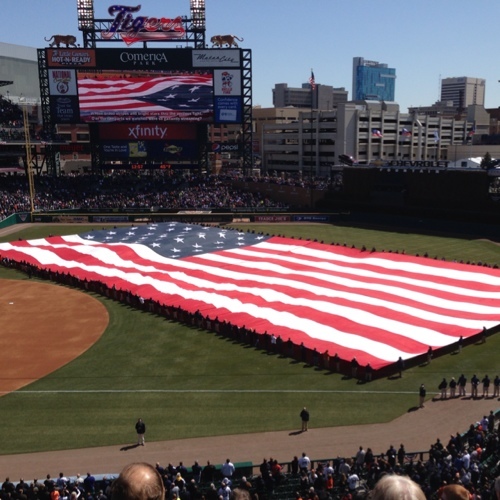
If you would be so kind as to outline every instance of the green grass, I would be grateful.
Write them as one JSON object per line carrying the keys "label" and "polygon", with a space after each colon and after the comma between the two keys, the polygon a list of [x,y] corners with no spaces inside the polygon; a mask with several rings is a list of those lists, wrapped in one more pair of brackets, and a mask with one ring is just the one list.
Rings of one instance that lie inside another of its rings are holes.
{"label": "green grass", "polygon": [[[435,359],[429,366],[407,369],[402,379],[381,379],[368,384],[358,384],[353,380],[255,349],[198,329],[189,328],[96,296],[108,309],[110,320],[109,327],[99,341],[77,359],[24,389],[0,398],[2,421],[0,428],[0,453],[5,454],[129,443],[134,437],[133,425],[140,415],[148,425],[148,441],[215,435],[296,429],[299,423],[299,411],[305,405],[311,409],[312,427],[320,427],[390,421],[417,404],[419,384],[426,383],[430,398],[442,377],[458,376],[461,372],[496,375],[500,336],[491,337],[486,344],[467,347],[459,356],[449,355]],[[251,226],[251,230],[371,247],[434,255],[455,259],[500,263],[500,248],[494,243],[379,232],[342,227],[311,225],[275,225],[271,226]],[[54,234],[71,234],[90,230],[90,226],[39,226],[2,238],[3,242],[21,237],[28,239]],[[0,278],[26,279],[21,273],[0,268]]]}

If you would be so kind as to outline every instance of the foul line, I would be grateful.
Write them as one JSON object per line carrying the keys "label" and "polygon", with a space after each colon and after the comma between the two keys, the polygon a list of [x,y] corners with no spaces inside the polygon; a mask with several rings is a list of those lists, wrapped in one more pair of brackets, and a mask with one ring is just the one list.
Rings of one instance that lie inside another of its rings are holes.
{"label": "foul line", "polygon": [[77,394],[122,393],[173,393],[180,394],[184,393],[211,394],[238,394],[242,393],[269,394],[275,393],[308,394],[400,394],[405,395],[409,394],[418,395],[418,391],[376,391],[360,390],[356,391],[350,390],[286,390],[272,389],[268,390],[256,389],[183,389],[122,389],[124,390],[116,389],[76,390],[24,390],[20,389],[15,391],[0,391],[0,394],[15,394],[19,395],[26,394]]}

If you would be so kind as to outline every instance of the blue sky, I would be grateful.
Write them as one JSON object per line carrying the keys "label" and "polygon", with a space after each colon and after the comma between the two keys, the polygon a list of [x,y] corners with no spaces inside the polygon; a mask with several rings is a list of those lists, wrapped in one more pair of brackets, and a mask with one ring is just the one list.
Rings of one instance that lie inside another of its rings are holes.
{"label": "blue sky", "polygon": [[[276,83],[285,83],[294,88],[307,81],[313,67],[317,83],[346,88],[351,98],[352,84],[352,58],[358,56],[385,63],[396,69],[396,99],[404,113],[409,106],[429,105],[439,100],[440,78],[466,76],[486,79],[486,107],[500,107],[500,70],[496,24],[500,16],[500,2],[496,0],[418,0],[410,1],[382,0],[378,2],[361,0],[206,0],[207,41],[214,34],[233,34],[245,39],[239,46],[252,49],[253,85],[253,105],[272,106],[272,89]],[[77,26],[77,0],[0,0],[2,24],[0,42],[37,47],[48,46],[44,39],[56,34],[75,34],[81,44],[82,38]],[[189,16],[189,0],[123,0],[122,5],[143,5],[137,15],[156,17]],[[93,0],[96,17],[110,19],[107,8],[118,1]]]}

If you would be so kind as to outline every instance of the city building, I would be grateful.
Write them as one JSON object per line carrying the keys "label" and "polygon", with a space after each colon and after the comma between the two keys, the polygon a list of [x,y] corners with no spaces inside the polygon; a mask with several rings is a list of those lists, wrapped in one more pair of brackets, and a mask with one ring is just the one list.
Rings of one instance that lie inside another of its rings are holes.
{"label": "city building", "polygon": [[432,105],[424,106],[413,106],[408,108],[408,112],[411,114],[425,114],[431,116],[443,116],[452,117],[457,116],[458,112],[452,101],[438,101]]}
{"label": "city building", "polygon": [[11,100],[17,102],[21,96],[32,101],[40,102],[40,93],[38,71],[37,49],[30,47],[5,43],[0,42],[0,93]]}
{"label": "city building", "polygon": [[263,129],[266,124],[287,124],[297,122],[302,112],[310,110],[308,107],[301,108],[289,106],[281,108],[276,107],[270,108],[254,107],[252,111],[253,127],[254,153],[260,156],[262,151],[261,150]]}
{"label": "city building", "polygon": [[355,163],[362,165],[411,164],[411,162],[427,162],[426,165],[436,165],[443,161],[448,161],[453,154],[453,149],[460,146],[471,150],[474,125],[488,128],[488,116],[482,107],[472,107],[467,119],[459,120],[448,117],[401,113],[396,103],[366,101],[362,103],[340,103],[335,111],[314,111],[308,110],[300,112],[298,120],[290,123],[264,124],[262,132],[262,162],[264,170],[299,172],[305,175],[329,175],[333,167],[337,167],[342,163],[341,155],[352,158]]}
{"label": "city building", "polygon": [[352,96],[352,101],[362,101],[366,100],[383,101],[387,102],[395,100],[395,90],[396,70],[393,68],[389,68],[387,64],[366,60],[361,57],[353,57],[353,74],[352,83],[353,87]]}
{"label": "city building", "polygon": [[343,88],[335,88],[329,85],[315,84],[315,88],[311,91],[311,83],[304,83],[301,88],[291,88],[285,83],[275,84],[273,91],[273,103],[274,107],[279,108],[293,107],[300,108],[309,108],[325,110],[333,110],[339,103],[348,101],[348,92]]}
{"label": "city building", "polygon": [[455,108],[459,110],[464,110],[470,105],[475,105],[484,106],[485,100],[485,80],[480,78],[462,77],[453,77],[451,78],[445,78],[441,80],[441,101],[452,101]]}

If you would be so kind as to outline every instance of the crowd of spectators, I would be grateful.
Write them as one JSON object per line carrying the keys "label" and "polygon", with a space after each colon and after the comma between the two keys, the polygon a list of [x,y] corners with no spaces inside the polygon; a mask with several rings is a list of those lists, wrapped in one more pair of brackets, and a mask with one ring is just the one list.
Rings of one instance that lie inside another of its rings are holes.
{"label": "crowd of spectators", "polygon": [[[169,176],[147,176],[134,173],[125,172],[108,175],[101,175],[89,173],[71,174],[57,177],[45,176],[35,176],[34,203],[36,211],[46,211],[76,209],[88,210],[101,209],[138,209],[159,210],[163,209],[176,210],[217,210],[222,209],[234,211],[244,208],[252,209],[287,208],[284,204],[272,200],[265,196],[232,188],[231,183],[222,176],[195,174],[189,175],[173,174]],[[16,212],[30,211],[30,202],[29,189],[26,177],[9,175],[2,178],[0,185],[0,217],[3,219]]]}
{"label": "crowd of spectators", "polygon": [[315,190],[324,190],[332,188],[332,183],[335,185],[341,185],[341,176],[339,175],[333,177],[333,178],[321,176],[302,176],[301,172],[293,173],[283,173],[283,175],[279,175],[275,170],[271,175],[267,174],[261,175],[244,176],[236,175],[247,182],[251,182],[292,186],[306,188],[311,188]]}
{"label": "crowd of spectators", "polygon": [[[351,457],[339,457],[329,460],[312,460],[305,452],[287,462],[280,462],[274,458],[264,458],[260,465],[253,464],[249,474],[248,464],[234,464],[228,459],[218,467],[209,461],[203,466],[197,461],[187,468],[182,462],[163,465],[158,461],[154,467],[163,483],[166,500],[192,500],[267,499],[294,500],[304,499],[313,500],[352,500],[369,498],[370,492],[376,492],[380,479],[392,476],[409,479],[419,486],[425,498],[432,500],[442,498],[443,489],[452,485],[465,489],[470,500],[493,500],[497,499],[495,480],[499,473],[500,447],[500,428],[494,414],[488,422],[472,424],[466,432],[453,434],[446,443],[438,439],[425,451],[407,452],[403,443],[396,449],[392,444],[385,453],[375,454],[371,448],[360,446]],[[55,479],[48,474],[45,479],[26,482],[22,479],[16,484],[6,477],[0,492],[1,500],[76,500],[81,497],[87,500],[112,500],[117,490],[128,489],[130,485],[119,488],[112,484],[117,475],[95,477],[89,471],[84,478],[80,475],[68,478],[61,471]],[[123,470],[118,481],[123,481]]]}
{"label": "crowd of spectators", "polygon": [[23,119],[22,112],[21,108],[17,105],[13,103],[8,99],[1,95],[0,96],[0,127],[13,128],[23,128]]}

